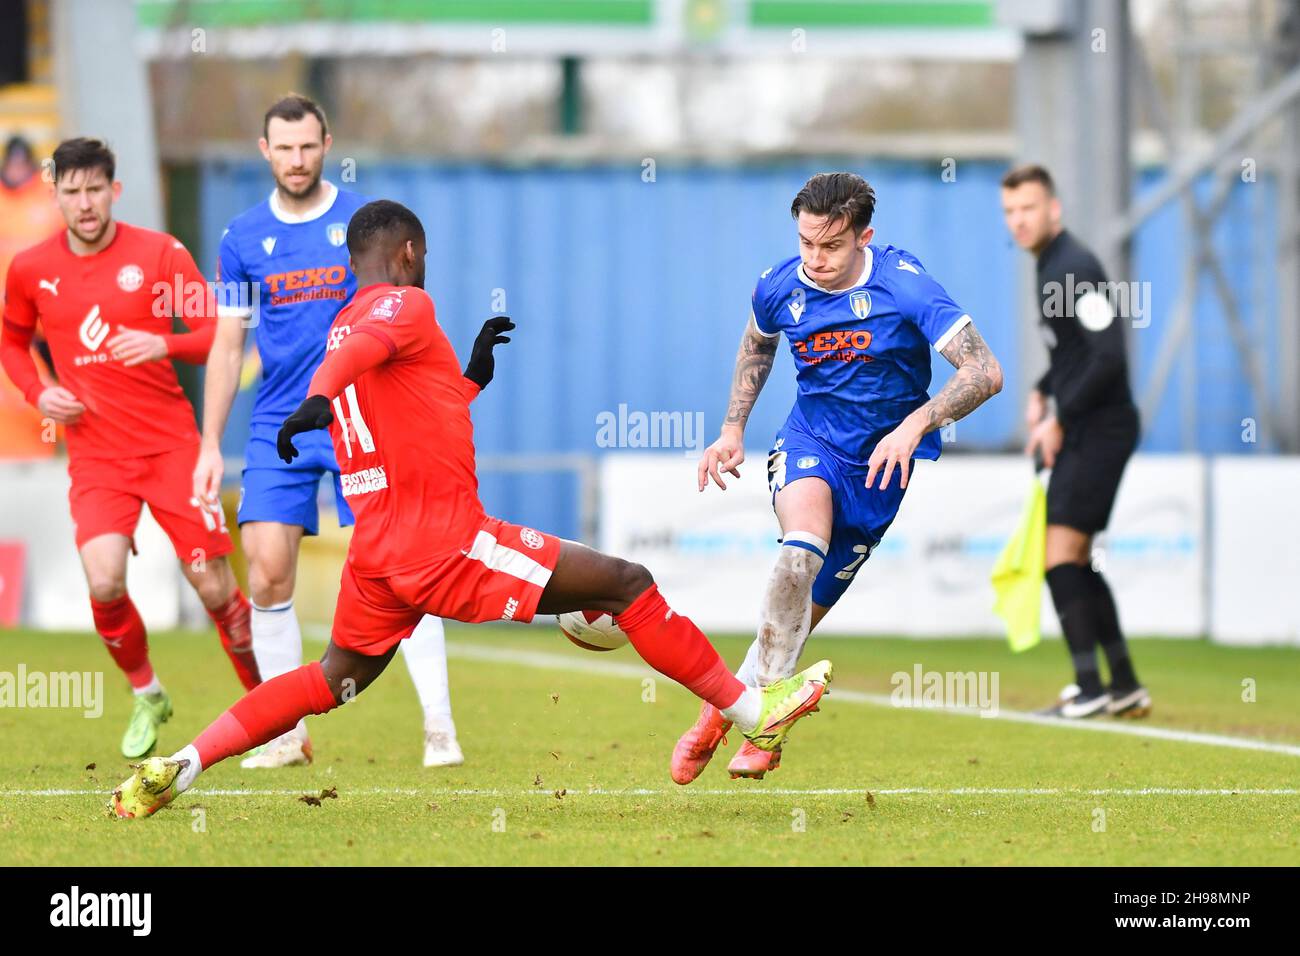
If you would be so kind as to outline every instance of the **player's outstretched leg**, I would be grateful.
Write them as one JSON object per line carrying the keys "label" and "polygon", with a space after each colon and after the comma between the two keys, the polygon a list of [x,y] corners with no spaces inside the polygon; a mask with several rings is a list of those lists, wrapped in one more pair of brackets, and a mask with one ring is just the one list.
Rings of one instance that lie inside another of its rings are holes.
{"label": "player's outstretched leg", "polygon": [[90,539],[78,549],[89,588],[94,624],[108,652],[130,683],[134,696],[134,706],[121,742],[121,751],[129,760],[143,757],[155,748],[159,728],[172,714],[172,702],[150,664],[146,629],[137,609],[126,590],[126,565],[131,543],[129,538],[121,534],[103,534]]}
{"label": "player's outstretched leg", "polygon": [[[826,560],[833,512],[832,492],[826,480],[812,475],[780,487],[773,501],[783,532],[782,544],[762,601],[756,638],[736,675],[746,685],[763,687],[794,674],[800,654],[812,628],[813,608],[812,587]],[[672,758],[672,777],[678,783],[689,783],[703,771],[729,727],[718,712],[705,703],[695,725],[679,739]],[[745,741],[727,768],[733,779],[741,777],[759,779],[780,765],[781,749],[762,750]]]}
{"label": "player's outstretched leg", "polygon": [[425,745],[424,767],[458,766],[464,763],[464,757],[458,742],[452,717],[447,669],[444,626],[441,618],[425,614],[408,639],[401,642],[402,651],[423,712]]}
{"label": "player's outstretched leg", "polygon": [[720,712],[724,719],[731,722],[759,749],[769,751],[780,746],[793,722],[814,711],[831,678],[831,664],[825,660],[794,676],[762,690],[744,685],[729,671],[705,635],[687,618],[674,612],[663,599],[649,572],[643,567],[566,540],[539,603],[538,613],[560,613],[586,610],[610,612],[642,658],[656,670],[686,687]]}
{"label": "player's outstretched leg", "polygon": [[151,815],[190,787],[204,769],[285,733],[306,716],[325,713],[364,690],[383,671],[396,649],[396,645],[380,656],[370,657],[341,648],[331,642],[321,659],[264,682],[235,703],[190,744],[169,758],[152,757],[135,766],[133,774],[114,791],[108,803],[109,814],[121,818],[137,818]]}
{"label": "player's outstretched leg", "polygon": [[[830,543],[812,532],[792,531],[783,536],[782,545],[764,595],[757,637],[738,675],[743,680],[765,686],[792,675],[811,630],[813,584],[824,564]],[[769,752],[759,750],[746,741],[727,767],[732,778],[762,779],[767,771],[778,769],[781,758],[780,749]]]}

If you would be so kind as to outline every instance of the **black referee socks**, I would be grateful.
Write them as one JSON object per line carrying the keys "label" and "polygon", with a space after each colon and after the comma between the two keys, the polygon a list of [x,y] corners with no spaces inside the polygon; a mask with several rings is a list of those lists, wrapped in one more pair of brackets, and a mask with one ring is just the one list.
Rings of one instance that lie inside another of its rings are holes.
{"label": "black referee socks", "polygon": [[1138,683],[1120,626],[1117,609],[1110,590],[1104,578],[1088,565],[1061,564],[1047,571],[1046,577],[1076,672],[1076,681],[1085,697],[1103,692],[1095,651],[1099,644],[1106,656],[1113,689],[1122,692],[1138,687]]}
{"label": "black referee socks", "polygon": [[1111,678],[1112,691],[1119,694],[1138,688],[1138,683],[1120,626],[1117,609],[1110,588],[1102,575],[1089,567],[1092,591],[1092,608],[1098,627],[1097,640],[1106,656]]}
{"label": "black referee socks", "polygon": [[1096,654],[1096,647],[1099,641],[1097,615],[1093,613],[1094,591],[1090,578],[1094,576],[1091,567],[1064,563],[1046,571],[1046,578],[1071,657],[1081,695],[1092,698],[1103,692]]}

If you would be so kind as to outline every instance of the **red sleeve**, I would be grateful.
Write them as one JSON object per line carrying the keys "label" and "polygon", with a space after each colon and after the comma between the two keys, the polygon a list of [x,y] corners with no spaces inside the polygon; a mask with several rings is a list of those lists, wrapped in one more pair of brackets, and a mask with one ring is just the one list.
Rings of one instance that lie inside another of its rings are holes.
{"label": "red sleeve", "polygon": [[6,319],[0,332],[0,363],[13,383],[21,392],[28,403],[36,407],[39,396],[45,387],[40,379],[38,370],[30,351],[33,332],[31,328],[23,327]]}
{"label": "red sleeve", "polygon": [[385,343],[393,357],[405,357],[419,351],[429,344],[436,320],[433,302],[425,291],[411,287],[405,287],[375,298],[366,314],[351,324],[351,332],[365,332]]}
{"label": "red sleeve", "polygon": [[36,320],[35,306],[25,292],[16,262],[11,264],[6,281],[6,293],[3,317],[3,327],[0,331],[0,363],[11,380],[31,405],[36,406],[40,393],[45,387],[40,378],[38,369],[30,351]]}
{"label": "red sleeve", "polygon": [[191,331],[184,333],[169,333],[162,336],[167,345],[169,357],[193,364],[205,364],[215,336],[216,328],[215,313],[215,298],[205,279],[187,249],[180,242],[168,237],[171,246],[163,256],[163,278],[174,289],[183,290],[183,299],[173,303],[173,311]]}
{"label": "red sleeve", "polygon": [[29,297],[21,277],[24,256],[13,258],[7,273],[3,316],[4,320],[34,330],[38,317],[34,301]]}
{"label": "red sleeve", "polygon": [[[335,350],[329,352],[313,376],[308,388],[308,395],[321,395],[332,400],[340,394],[363,373],[387,361],[394,353],[390,345],[377,336],[349,334]],[[352,332],[369,330],[355,327]]]}
{"label": "red sleeve", "polygon": [[460,383],[462,394],[467,403],[472,403],[475,398],[480,394],[481,390],[480,386],[475,382],[463,376]]}

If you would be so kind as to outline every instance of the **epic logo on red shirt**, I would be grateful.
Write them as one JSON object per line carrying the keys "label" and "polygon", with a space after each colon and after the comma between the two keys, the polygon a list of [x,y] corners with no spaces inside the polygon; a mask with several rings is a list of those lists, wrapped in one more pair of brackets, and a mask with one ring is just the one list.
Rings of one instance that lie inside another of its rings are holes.
{"label": "epic logo on red shirt", "polygon": [[78,330],[81,342],[92,352],[97,351],[108,335],[110,330],[109,324],[101,318],[99,305],[95,304],[82,322]]}

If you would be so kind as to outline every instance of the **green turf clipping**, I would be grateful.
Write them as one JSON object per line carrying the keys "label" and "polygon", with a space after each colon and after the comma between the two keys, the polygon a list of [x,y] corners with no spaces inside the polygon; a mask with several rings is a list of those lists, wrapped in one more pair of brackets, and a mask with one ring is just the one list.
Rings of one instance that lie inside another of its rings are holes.
{"label": "green turf clipping", "polygon": [[[664,678],[647,684],[631,648],[599,655],[572,648],[551,628],[448,627],[453,704],[467,763],[454,769],[423,769],[421,715],[403,661],[397,659],[377,684],[338,712],[308,720],[318,758],[312,767],[244,772],[234,759],[204,774],[196,788],[147,821],[113,821],[101,814],[106,794],[128,773],[117,747],[132,699],[94,635],[0,632],[2,672],[104,671],[103,716],[92,720],[71,709],[0,707],[0,861],[2,865],[455,864],[581,864],[1300,865],[1300,755],[881,706],[896,671],[997,671],[1002,711],[1028,711],[1049,702],[1068,677],[1059,641],[1014,657],[992,640],[814,639],[803,660],[831,657],[837,679],[821,711],[794,728],[780,768],[762,781],[730,781],[724,767],[742,739],[735,733],[695,785],[677,788],[667,775],[671,746],[697,713],[693,698]],[[1142,640],[1132,642],[1139,673],[1156,698],[1153,716],[1131,725],[1300,745],[1300,652],[1279,648],[1233,649],[1201,642]],[[162,729],[161,753],[179,749],[236,698],[240,689],[212,633],[175,632],[150,635],[153,661],[174,702],[175,715]],[[747,641],[732,637],[716,641],[729,662],[738,663]]]}

